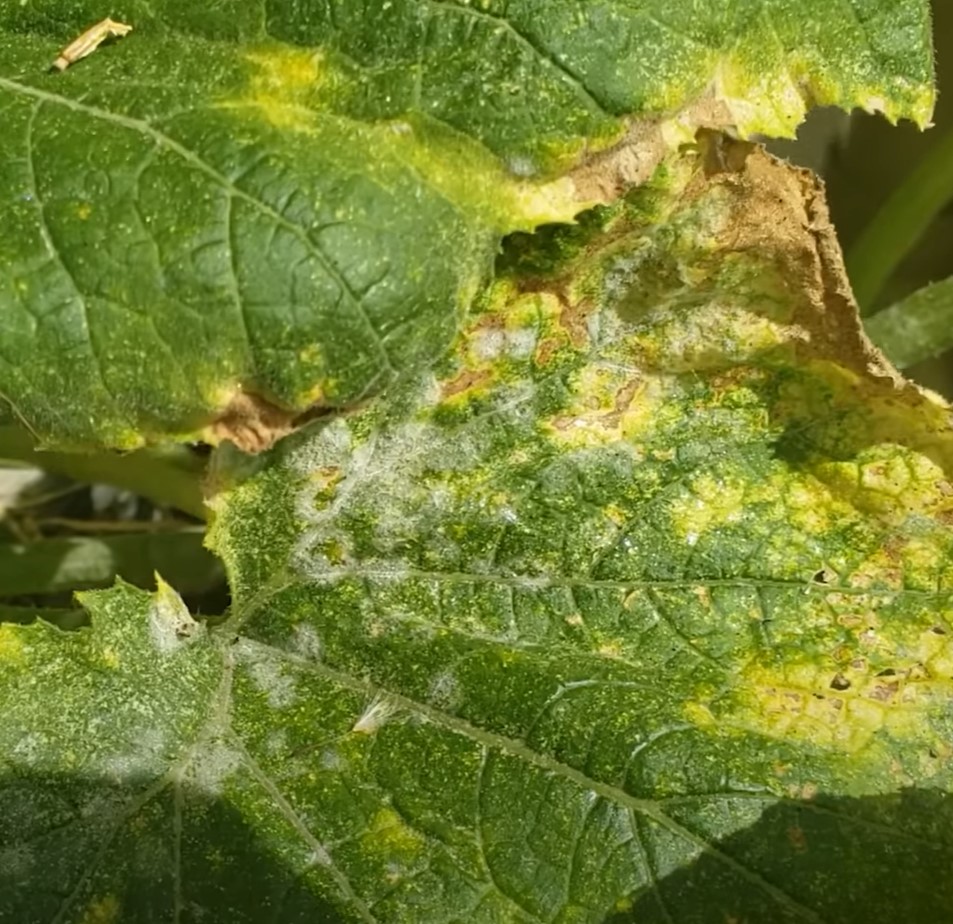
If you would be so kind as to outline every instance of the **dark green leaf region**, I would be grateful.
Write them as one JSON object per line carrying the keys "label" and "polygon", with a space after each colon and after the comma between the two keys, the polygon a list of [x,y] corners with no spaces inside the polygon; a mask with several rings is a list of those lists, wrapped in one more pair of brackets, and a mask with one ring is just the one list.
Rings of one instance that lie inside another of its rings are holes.
{"label": "dark green leaf region", "polygon": [[[307,409],[352,407],[392,383],[411,378],[444,354],[489,270],[503,234],[572,219],[581,210],[648,176],[665,152],[692,138],[698,125],[772,134],[792,133],[809,102],[862,107],[927,122],[933,104],[927,0],[844,0],[840,3],[588,0],[220,0],[202,5],[176,0],[123,0],[108,10],[92,0],[2,0],[0,9],[0,393],[47,446],[127,448],[167,438],[231,439],[252,450],[267,445]],[[61,50],[106,15],[133,28],[60,72],[49,69]]]}

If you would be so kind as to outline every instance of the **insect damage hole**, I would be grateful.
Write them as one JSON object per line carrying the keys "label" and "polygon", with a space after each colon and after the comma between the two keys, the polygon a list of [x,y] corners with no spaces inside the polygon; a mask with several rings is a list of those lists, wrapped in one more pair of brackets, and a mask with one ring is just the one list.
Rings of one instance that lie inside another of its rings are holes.
{"label": "insect damage hole", "polygon": [[111,38],[122,38],[132,30],[132,26],[106,18],[89,28],[63,49],[50,68],[62,72],[71,65],[94,52],[104,42]]}

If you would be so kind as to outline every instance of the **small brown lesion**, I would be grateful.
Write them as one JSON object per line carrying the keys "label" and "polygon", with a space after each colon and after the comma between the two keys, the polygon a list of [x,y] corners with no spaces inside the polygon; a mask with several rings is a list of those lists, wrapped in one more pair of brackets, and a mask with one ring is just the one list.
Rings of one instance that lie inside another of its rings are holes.
{"label": "small brown lesion", "polygon": [[445,400],[490,383],[494,377],[491,369],[483,369],[465,369],[454,378],[444,383],[441,390],[441,397]]}
{"label": "small brown lesion", "polygon": [[568,338],[563,336],[549,336],[539,342],[534,357],[535,364],[540,367],[546,366],[560,350],[567,346],[568,342]]}
{"label": "small brown lesion", "polygon": [[630,379],[616,392],[613,409],[603,417],[603,424],[607,427],[614,427],[618,425],[624,415],[629,409],[638,396],[643,384],[640,377],[635,376]]}
{"label": "small brown lesion", "polygon": [[887,683],[878,683],[869,693],[870,698],[876,701],[886,703],[895,699],[899,691],[900,685],[898,681]]}
{"label": "small brown lesion", "polygon": [[589,300],[584,298],[575,301],[560,292],[560,299],[562,307],[559,317],[559,323],[569,336],[571,344],[577,349],[582,349],[589,343],[589,334],[588,321],[589,317],[595,310],[597,306]]}

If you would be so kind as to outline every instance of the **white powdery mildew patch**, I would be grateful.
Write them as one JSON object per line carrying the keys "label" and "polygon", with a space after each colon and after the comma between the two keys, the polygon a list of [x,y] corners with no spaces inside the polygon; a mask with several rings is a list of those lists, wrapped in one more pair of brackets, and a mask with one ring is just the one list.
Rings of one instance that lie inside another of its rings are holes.
{"label": "white powdery mildew patch", "polygon": [[534,176],[538,171],[538,167],[530,157],[526,156],[514,155],[507,160],[506,165],[510,172],[519,177],[526,178]]}
{"label": "white powdery mildew patch", "polygon": [[[295,510],[306,525],[291,558],[296,571],[324,584],[354,573],[358,566],[362,574],[372,570],[375,576],[401,578],[414,563],[407,560],[406,548],[415,537],[432,535],[428,526],[456,501],[451,491],[427,488],[418,476],[422,465],[447,472],[470,465],[474,456],[466,440],[449,440],[443,431],[432,425],[415,421],[394,427],[357,444],[352,438],[347,422],[341,419],[317,434],[306,452],[298,452],[293,459],[294,468],[307,476]],[[377,554],[356,560],[353,539],[346,525],[351,514],[373,523],[373,544]],[[320,470],[336,470],[332,500],[316,508],[312,474]],[[333,558],[323,550],[333,546]]]}
{"label": "white powdery mildew patch", "polygon": [[188,775],[188,781],[193,788],[208,796],[217,797],[221,795],[226,781],[240,769],[242,762],[240,751],[229,747],[222,740],[214,740],[195,756]]}
{"label": "white powdery mildew patch", "polygon": [[264,747],[266,752],[273,755],[282,753],[287,750],[287,733],[285,729],[281,728],[274,731],[270,732],[265,740]]}
{"label": "white powdery mildew patch", "polygon": [[524,328],[515,330],[488,329],[477,332],[470,341],[470,350],[478,360],[488,362],[506,356],[516,359],[523,359],[531,355],[537,344],[538,334],[534,328]]}
{"label": "white powdery mildew patch", "polygon": [[266,694],[268,705],[276,709],[282,709],[294,705],[298,699],[295,680],[278,656],[256,646],[240,641],[236,646],[236,658],[247,670],[257,688]]}
{"label": "white powdery mildew patch", "polygon": [[336,749],[328,747],[322,750],[319,759],[319,766],[324,770],[338,772],[344,770],[347,766],[347,762]]}
{"label": "white powdery mildew patch", "polygon": [[305,623],[299,623],[294,626],[292,630],[291,647],[295,654],[308,660],[319,661],[322,656],[322,645],[321,640],[315,628]]}
{"label": "white powdery mildew patch", "polygon": [[[385,583],[406,581],[409,575],[441,570],[454,573],[485,574],[497,567],[488,548],[472,541],[473,531],[479,528],[497,532],[520,523],[520,501],[492,488],[483,464],[497,431],[474,421],[472,425],[446,426],[429,421],[427,411],[441,396],[430,377],[422,385],[424,393],[399,421],[388,422],[369,434],[367,424],[360,416],[341,418],[314,432],[312,438],[288,458],[301,486],[296,498],[296,514],[303,526],[290,559],[291,568],[304,579],[324,587],[355,578],[372,581],[378,591]],[[494,401],[493,415],[506,421],[507,427],[535,432],[535,383],[523,381],[504,388]],[[536,330],[511,333],[497,331],[514,350],[531,352],[535,347]],[[314,636],[291,639],[288,648],[310,659],[321,658],[320,640]],[[387,607],[397,607],[399,594],[389,594]]]}
{"label": "white powdery mildew patch", "polygon": [[[10,752],[17,765],[32,766],[50,756],[50,742],[47,737],[33,731],[22,736],[12,748]],[[56,745],[53,749],[55,751],[60,746]]]}
{"label": "white powdery mildew patch", "polygon": [[[103,774],[117,780],[148,779],[160,776],[168,767],[165,736],[159,729],[149,726],[144,726],[130,732],[127,737],[128,743],[126,748],[104,755],[101,764]],[[109,732],[107,727],[103,732]]]}
{"label": "white powdery mildew patch", "polygon": [[457,678],[448,670],[437,675],[433,680],[428,691],[428,702],[433,706],[439,709],[450,710],[458,709],[462,701],[462,695]]}
{"label": "white powdery mildew patch", "polygon": [[118,791],[110,792],[95,792],[91,797],[82,804],[79,810],[79,817],[89,826],[105,830],[113,826],[117,820],[127,813],[128,807],[134,796]]}

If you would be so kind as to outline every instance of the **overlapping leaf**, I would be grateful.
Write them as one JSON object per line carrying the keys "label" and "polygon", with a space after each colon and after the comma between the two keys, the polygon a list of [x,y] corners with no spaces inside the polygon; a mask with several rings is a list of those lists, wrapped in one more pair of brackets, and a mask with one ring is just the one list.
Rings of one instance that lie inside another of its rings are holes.
{"label": "overlapping leaf", "polygon": [[154,598],[123,588],[88,597],[93,628],[65,638],[42,626],[3,628],[7,800],[19,815],[4,832],[2,913],[17,921],[57,920],[402,921],[866,921],[878,915],[941,921],[953,911],[947,870],[953,677],[949,471],[953,457],[947,410],[896,378],[865,345],[850,307],[823,205],[813,181],[746,146],[711,140],[670,162],[653,185],[573,229],[512,241],[496,284],[444,363],[360,412],[313,425],[262,459],[221,466],[213,543],[230,570],[234,612],[219,628],[195,627],[166,587]]}
{"label": "overlapping leaf", "polygon": [[[128,446],[171,435],[229,436],[249,447],[263,446],[310,405],[346,406],[427,365],[447,348],[504,232],[569,218],[591,200],[647,174],[662,152],[699,124],[736,125],[743,131],[792,132],[808,101],[874,108],[926,122],[932,97],[926,0],[791,4],[783,0],[726,3],[522,2],[233,0],[197,6],[170,0],[129,0],[108,11],[89,0],[38,0],[0,5],[0,324],[0,391],[47,444]],[[61,46],[106,14],[133,25],[133,33],[61,74],[45,73]],[[628,145],[616,160],[594,157],[625,138]]]}

